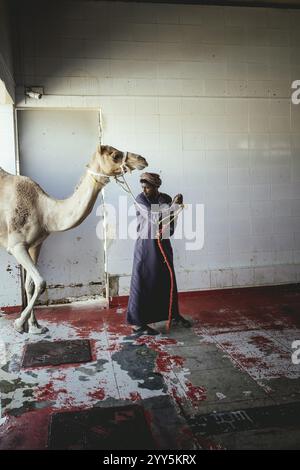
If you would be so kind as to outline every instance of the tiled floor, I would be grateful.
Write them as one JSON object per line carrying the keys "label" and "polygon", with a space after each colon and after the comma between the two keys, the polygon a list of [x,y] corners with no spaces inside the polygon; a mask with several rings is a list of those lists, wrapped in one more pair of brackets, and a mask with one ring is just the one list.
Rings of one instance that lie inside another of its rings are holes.
{"label": "tiled floor", "polygon": [[[3,315],[0,319],[0,383],[2,414],[0,421],[0,449],[40,449],[57,447],[76,448],[91,448],[115,445],[116,439],[120,440],[120,448],[135,448],[138,441],[135,420],[147,428],[142,445],[147,448],[166,449],[245,449],[300,448],[300,366],[292,363],[292,341],[300,339],[300,285],[201,292],[182,296],[180,300],[181,312],[193,321],[192,329],[176,327],[167,334],[163,323],[156,325],[162,333],[156,337],[134,337],[125,321],[125,308],[121,306],[107,310],[89,306],[69,306],[38,309],[39,322],[50,329],[43,337],[20,335],[13,330],[12,325],[15,315]],[[89,339],[92,358],[89,362],[21,367],[26,344],[43,341],[53,341]],[[60,422],[62,413],[67,413],[64,423],[69,431],[67,440],[57,439],[54,423]],[[86,424],[78,426],[68,424],[72,413],[76,422]],[[105,427],[98,407],[105,408]],[[82,435],[78,436],[78,429],[82,429]],[[123,424],[118,427],[119,418]],[[119,406],[125,411],[120,413]]]}

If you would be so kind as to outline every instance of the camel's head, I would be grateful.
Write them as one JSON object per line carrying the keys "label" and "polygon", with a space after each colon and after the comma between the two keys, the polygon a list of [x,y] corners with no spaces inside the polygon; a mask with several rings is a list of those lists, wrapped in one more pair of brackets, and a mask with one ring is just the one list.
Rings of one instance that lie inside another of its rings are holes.
{"label": "camel's head", "polygon": [[127,152],[123,152],[113,147],[105,145],[99,145],[97,149],[96,156],[101,172],[110,176],[116,176],[121,174],[125,171],[132,171],[136,169],[141,170],[148,166],[146,159],[139,155],[133,153]]}

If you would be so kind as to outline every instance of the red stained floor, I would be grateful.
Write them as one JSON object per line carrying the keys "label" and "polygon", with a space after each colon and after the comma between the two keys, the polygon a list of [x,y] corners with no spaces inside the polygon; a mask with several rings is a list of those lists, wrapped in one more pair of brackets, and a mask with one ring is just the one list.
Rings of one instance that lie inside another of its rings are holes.
{"label": "red stained floor", "polygon": [[[214,343],[222,352],[226,352],[232,363],[264,388],[266,394],[267,386],[263,383],[264,379],[277,379],[284,369],[285,361],[289,361],[287,346],[291,337],[300,339],[300,285],[283,285],[279,286],[235,289],[189,293],[180,295],[180,312],[192,319],[193,325],[192,331],[199,339],[204,337],[210,343]],[[88,338],[92,341],[93,360],[97,359],[97,349],[105,352],[111,356],[122,349],[118,339],[131,334],[131,327],[126,324],[125,313],[126,299],[113,299],[114,307],[100,310],[92,306],[76,306],[50,307],[37,310],[37,315],[40,321],[58,327],[63,324],[75,331],[77,338]],[[46,448],[48,428],[50,414],[58,410],[50,405],[42,409],[28,410],[18,416],[8,416],[0,426],[0,449],[19,449]],[[187,358],[169,349],[180,346],[181,336],[184,343],[186,330],[174,337],[170,334],[160,338],[144,337],[137,339],[136,344],[148,348],[157,354],[155,365],[157,371],[168,381],[172,372],[184,368]],[[182,375],[178,379],[177,385],[169,384],[168,393],[182,409],[182,396],[192,408],[199,409],[202,403],[209,399],[207,383],[193,383],[193,375],[186,377]],[[65,376],[60,376],[61,388],[53,390],[51,382],[37,390],[38,400],[56,399],[59,394],[69,394],[63,382]],[[122,381],[118,384],[120,400],[126,392],[132,403],[144,403],[139,389],[122,392]],[[87,392],[90,398],[96,400],[104,400],[107,393],[100,383],[98,388]],[[63,410],[67,411],[84,408],[70,400],[66,399]],[[93,335],[106,331],[107,345],[98,344]],[[209,442],[208,448],[220,448],[220,444],[199,436],[198,443],[203,446],[203,442]],[[12,320],[18,315],[14,313],[7,315]],[[193,356],[197,357],[197,344]],[[292,378],[298,378],[294,370]],[[148,421],[151,413],[147,410]],[[277,359],[283,362],[274,364]],[[62,365],[61,374],[65,370]],[[186,347],[190,346],[187,339]],[[27,433],[28,428],[33,432]]]}

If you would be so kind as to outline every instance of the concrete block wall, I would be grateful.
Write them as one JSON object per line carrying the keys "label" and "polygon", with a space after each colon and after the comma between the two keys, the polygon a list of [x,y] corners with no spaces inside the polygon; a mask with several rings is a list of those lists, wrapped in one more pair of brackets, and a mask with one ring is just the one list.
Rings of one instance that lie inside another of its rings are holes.
{"label": "concrete block wall", "polygon": [[[149,170],[160,171],[164,182],[163,190],[172,194],[183,193],[186,202],[205,204],[205,240],[203,250],[186,251],[182,240],[173,241],[179,290],[188,290],[300,282],[300,107],[291,103],[291,82],[300,78],[300,59],[298,48],[300,37],[300,11],[259,8],[84,1],[80,2],[61,2],[58,10],[53,2],[43,2],[43,16],[34,2],[18,9],[15,19],[19,35],[15,52],[16,61],[17,105],[26,107],[101,108],[103,117],[103,141],[125,150],[137,151],[150,161]],[[111,240],[108,244],[108,272],[119,278],[119,294],[128,293],[134,245],[133,241]],[[41,101],[24,99],[24,85],[44,85],[45,95]],[[117,205],[120,189],[111,182],[105,193],[106,201]],[[129,179],[135,192],[139,191],[137,175],[133,174]]]}

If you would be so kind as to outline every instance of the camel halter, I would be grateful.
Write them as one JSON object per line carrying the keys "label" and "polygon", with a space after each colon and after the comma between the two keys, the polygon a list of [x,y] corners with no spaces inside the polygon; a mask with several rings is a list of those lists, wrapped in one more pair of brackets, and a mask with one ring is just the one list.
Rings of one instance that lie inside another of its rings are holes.
{"label": "camel halter", "polygon": [[[94,176],[103,177],[107,178],[109,181],[112,176],[116,182],[125,192],[129,193],[137,207],[138,207],[140,211],[150,213],[150,222],[157,224],[157,221],[153,222],[151,219],[152,214],[158,215],[156,212],[149,211],[140,205],[137,201],[133,193],[129,184],[126,180],[124,175],[127,171],[131,174],[131,169],[127,166],[126,162],[128,158],[128,152],[123,152],[123,158],[120,167],[121,171],[121,175],[115,175],[115,176],[102,173],[98,172],[95,172],[89,168],[87,168],[87,172],[91,175],[93,179],[95,184],[101,183],[95,179]],[[160,220],[160,224],[166,220],[169,219],[167,224],[165,224],[166,226],[172,223],[172,221],[176,219],[181,211],[183,210],[184,206],[183,203],[180,208],[175,212],[173,213],[173,217],[171,218],[167,216]],[[166,211],[166,212],[170,212],[172,206]],[[122,178],[121,180],[118,178]]]}
{"label": "camel halter", "polygon": [[[157,215],[157,212],[149,211],[139,204],[136,199],[133,193],[129,184],[126,180],[124,175],[127,171],[131,173],[131,169],[127,166],[126,162],[128,158],[128,152],[123,152],[123,158],[120,166],[121,174],[113,176],[98,172],[95,172],[88,167],[87,172],[93,176],[104,177],[110,179],[112,176],[116,182],[125,192],[129,193],[139,210],[143,212],[150,213],[150,217],[154,214]],[[181,205],[181,207],[174,213],[172,219],[168,215],[160,220],[160,224],[166,220],[169,219],[166,226],[171,224],[178,216],[183,209],[185,205]],[[153,222],[150,218],[151,223],[157,225],[157,221]],[[93,178],[95,184],[99,184],[99,182]],[[165,212],[170,212],[171,208],[167,208],[169,209]],[[121,180],[118,178],[122,178]]]}
{"label": "camel halter", "polygon": [[[122,177],[126,171],[131,171],[129,167],[127,166],[126,162],[128,158],[128,152],[123,152],[123,158],[120,166],[121,172]],[[110,175],[98,172],[95,172],[89,168],[88,167],[87,172],[93,176],[95,176],[104,177],[109,179],[112,177],[114,177],[117,181],[117,176]],[[93,179],[95,183],[100,183],[100,182],[96,180],[93,177]]]}

